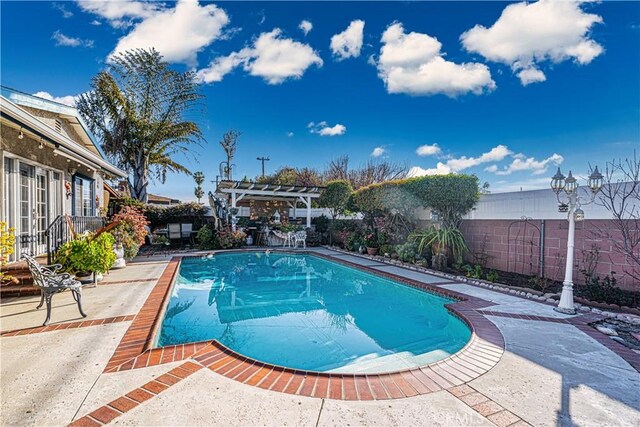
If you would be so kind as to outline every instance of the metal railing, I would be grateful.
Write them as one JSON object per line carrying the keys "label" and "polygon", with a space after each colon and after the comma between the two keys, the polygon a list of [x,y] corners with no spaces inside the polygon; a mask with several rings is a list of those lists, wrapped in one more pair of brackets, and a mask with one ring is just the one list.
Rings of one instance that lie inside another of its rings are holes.
{"label": "metal railing", "polygon": [[58,249],[65,243],[72,240],[72,233],[81,234],[88,231],[94,232],[105,226],[106,222],[105,217],[89,216],[75,216],[59,215],[48,227],[44,233],[46,239],[48,263],[51,264],[53,261],[53,256]]}

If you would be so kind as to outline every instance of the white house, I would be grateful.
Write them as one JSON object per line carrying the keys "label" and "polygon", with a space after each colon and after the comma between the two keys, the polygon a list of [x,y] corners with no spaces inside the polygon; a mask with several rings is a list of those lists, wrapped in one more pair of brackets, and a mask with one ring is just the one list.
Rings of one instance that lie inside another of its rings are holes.
{"label": "white house", "polygon": [[109,162],[75,108],[1,86],[0,99],[1,120],[0,125],[0,157],[2,157],[0,179],[0,214],[2,220],[15,229],[16,239],[16,250],[12,260],[18,259],[21,254],[41,255],[48,252],[46,233],[50,238],[49,245],[58,245],[67,238],[69,222],[62,215],[70,215],[72,226],[84,229],[95,228],[102,223],[105,209],[104,180],[117,177],[124,178],[127,174]]}

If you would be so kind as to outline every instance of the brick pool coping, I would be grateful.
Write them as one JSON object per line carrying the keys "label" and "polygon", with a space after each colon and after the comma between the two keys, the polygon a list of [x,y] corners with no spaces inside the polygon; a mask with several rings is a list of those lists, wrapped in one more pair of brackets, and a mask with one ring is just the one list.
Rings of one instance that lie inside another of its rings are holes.
{"label": "brick pool coping", "polygon": [[464,384],[484,374],[498,363],[504,351],[504,340],[497,327],[476,310],[489,306],[493,303],[386,272],[382,272],[312,251],[304,251],[310,254],[399,282],[417,289],[454,299],[456,302],[446,304],[447,309],[471,328],[471,339],[460,351],[444,359],[428,365],[391,372],[358,374],[327,373],[294,369],[267,363],[244,356],[228,348],[215,340],[155,348],[151,348],[155,333],[159,327],[168,301],[168,297],[182,258],[207,256],[174,256],[171,260],[119,344],[103,371],[107,373],[158,365],[188,359],[192,359],[215,372],[228,378],[265,389],[304,396],[345,400],[371,400],[404,398],[447,389]]}

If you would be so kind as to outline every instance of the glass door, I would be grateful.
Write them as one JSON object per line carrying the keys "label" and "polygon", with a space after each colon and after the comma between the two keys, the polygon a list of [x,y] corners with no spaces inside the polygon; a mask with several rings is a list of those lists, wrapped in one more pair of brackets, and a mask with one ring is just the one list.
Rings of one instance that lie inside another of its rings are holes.
{"label": "glass door", "polygon": [[19,228],[16,232],[19,248],[19,255],[25,254],[34,255],[34,250],[33,244],[36,239],[34,231],[35,227],[34,218],[34,202],[35,188],[34,184],[35,172],[35,167],[21,162],[19,168],[19,220],[18,222]]}
{"label": "glass door", "polygon": [[35,231],[35,246],[34,250],[36,255],[45,254],[47,250],[45,232],[49,224],[48,205],[48,172],[42,169],[38,168],[36,172],[35,186],[34,215]]}

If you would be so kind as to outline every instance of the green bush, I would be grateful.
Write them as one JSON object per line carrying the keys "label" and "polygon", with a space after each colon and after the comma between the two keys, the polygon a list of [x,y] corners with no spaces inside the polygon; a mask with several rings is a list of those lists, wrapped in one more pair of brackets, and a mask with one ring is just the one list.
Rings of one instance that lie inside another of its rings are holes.
{"label": "green bush", "polygon": [[400,260],[404,262],[409,262],[414,263],[419,253],[417,243],[409,241],[402,244],[396,246],[396,251]]}
{"label": "green bush", "polygon": [[213,224],[209,224],[200,228],[198,232],[196,237],[200,248],[206,250],[218,249],[219,245],[216,232],[214,228]]}
{"label": "green bush", "polygon": [[211,223],[208,225],[204,226],[197,232],[197,238],[200,248],[205,250],[220,249],[228,249],[237,248],[246,245],[246,234],[239,231],[233,231],[229,228],[216,231]]}
{"label": "green bush", "polygon": [[144,213],[150,223],[152,229],[165,227],[170,223],[189,223],[193,224],[193,229],[197,230],[207,223],[207,217],[204,215],[209,211],[206,206],[193,202],[188,203],[183,203],[176,205],[164,207],[149,205],[144,206]]}
{"label": "green bush", "polygon": [[64,271],[74,274],[79,273],[94,272],[103,273],[109,270],[113,265],[116,259],[113,247],[115,240],[113,236],[109,233],[103,233],[94,239],[91,235],[85,235],[65,243],[56,251],[55,262],[63,266]]}

